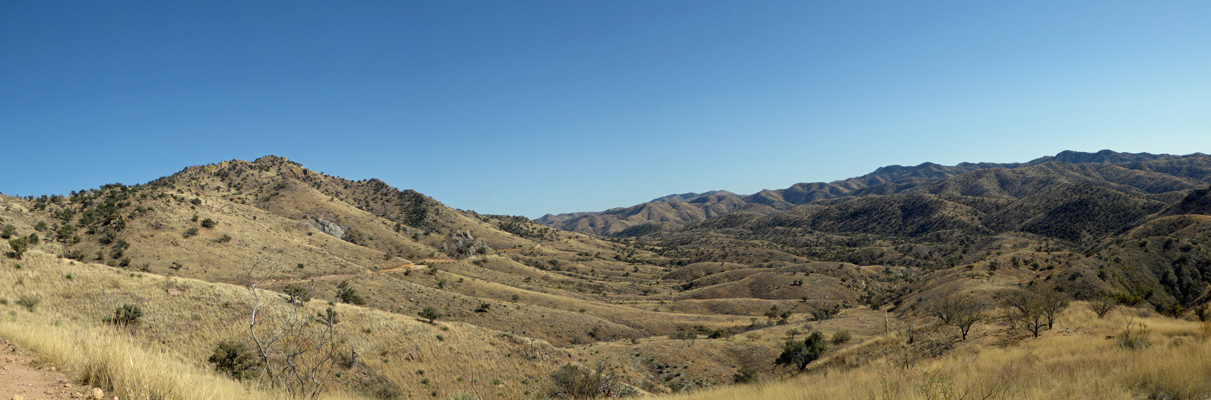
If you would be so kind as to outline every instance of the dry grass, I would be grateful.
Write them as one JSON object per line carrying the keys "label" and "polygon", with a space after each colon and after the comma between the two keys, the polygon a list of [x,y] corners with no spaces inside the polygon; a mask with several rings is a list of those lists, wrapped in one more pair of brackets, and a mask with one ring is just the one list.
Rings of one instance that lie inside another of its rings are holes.
{"label": "dry grass", "polygon": [[[1064,315],[1063,328],[1048,332],[1042,337],[1006,347],[990,347],[975,343],[962,344],[946,356],[905,366],[890,356],[858,369],[819,371],[785,381],[725,388],[720,390],[672,397],[678,399],[750,399],[754,398],[809,399],[859,398],[868,399],[1048,399],[1065,398],[1080,399],[1205,398],[1211,394],[1211,356],[1211,342],[1201,337],[1202,325],[1192,322],[1156,317],[1138,317],[1139,310],[1122,310],[1105,319],[1099,319],[1081,303],[1077,303]],[[1120,348],[1111,336],[1118,335],[1128,322],[1147,325],[1153,346],[1134,351]]]}
{"label": "dry grass", "polygon": [[[35,251],[22,260],[20,270],[11,259],[0,264],[0,297],[9,300],[0,321],[0,334],[31,350],[81,381],[106,388],[127,398],[206,399],[275,397],[274,393],[236,382],[210,371],[211,366],[205,362],[217,344],[225,340],[247,341],[247,320],[251,302],[250,292],[244,287],[150,274],[139,274],[108,267],[65,260]],[[362,367],[341,370],[330,382],[329,398],[352,398],[356,387],[367,378],[380,377],[395,383],[404,398],[433,397],[444,398],[462,393],[481,393],[483,398],[524,398],[539,392],[548,372],[575,358],[543,341],[521,337],[471,325],[451,322],[425,323],[408,316],[336,303],[343,350],[358,352]],[[126,303],[139,305],[145,314],[139,323],[126,328],[102,323],[102,318]],[[37,295],[43,299],[32,313],[12,302],[22,295]],[[315,299],[305,306],[312,315],[330,306]],[[271,311],[289,307],[273,293]]]}

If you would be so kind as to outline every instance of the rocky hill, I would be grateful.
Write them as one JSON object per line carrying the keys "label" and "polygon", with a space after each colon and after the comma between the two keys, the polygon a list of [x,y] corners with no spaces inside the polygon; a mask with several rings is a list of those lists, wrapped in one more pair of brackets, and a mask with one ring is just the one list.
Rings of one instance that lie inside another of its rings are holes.
{"label": "rocky hill", "polygon": [[667,196],[652,202],[595,213],[591,212],[542,216],[537,222],[564,230],[623,237],[650,233],[657,229],[675,229],[729,212],[782,210],[832,199],[901,194],[953,195],[997,199],[1019,199],[1056,188],[1086,185],[1106,187],[1132,195],[1170,201],[1180,192],[1211,184],[1211,157],[1198,153],[1184,156],[1120,153],[1105,150],[1094,154],[1069,151],[1023,163],[1004,164],[990,163],[965,163],[948,167],[928,162],[914,167],[894,166],[884,167],[864,176],[826,183],[799,183],[785,189],[765,190],[745,197],[729,193],[712,196],[699,196],[679,201],[679,196]]}
{"label": "rocky hill", "polygon": [[[828,353],[835,364],[854,369],[905,348],[928,357],[942,357],[955,342],[942,333],[930,311],[937,299],[959,292],[992,307],[1004,291],[1035,287],[1077,302],[1111,298],[1148,312],[1193,319],[1205,314],[1211,297],[1211,163],[1206,156],[1066,152],[1026,163],[892,166],[863,177],[741,196],[724,191],[682,194],[607,212],[545,217],[570,231],[514,216],[487,215],[452,209],[416,191],[396,189],[376,179],[353,181],[313,171],[279,156],[195,166],[142,185],[113,184],[64,196],[0,197],[0,287],[0,304],[14,304],[13,320],[49,333],[49,350],[84,334],[103,346],[125,342],[119,353],[88,352],[120,367],[131,352],[207,376],[207,388],[239,377],[217,374],[208,359],[219,350],[255,346],[248,320],[265,304],[271,318],[333,328],[327,360],[339,360],[329,390],[371,398],[458,397],[472,392],[506,399],[555,395],[554,375],[568,364],[608,366],[621,375],[628,393],[694,391],[730,384],[746,376],[778,377],[788,372],[773,362],[788,339],[820,328],[854,335],[853,343],[838,339]],[[128,304],[147,314],[139,324],[117,326],[112,322]],[[983,336],[1012,344],[1026,338],[1011,326]],[[128,388],[146,397],[174,398],[134,379]],[[232,390],[260,391],[269,385],[264,371],[244,377],[258,382]],[[919,327],[931,337],[902,341]],[[110,390],[126,383],[105,377]],[[32,335],[21,345],[37,347]]]}

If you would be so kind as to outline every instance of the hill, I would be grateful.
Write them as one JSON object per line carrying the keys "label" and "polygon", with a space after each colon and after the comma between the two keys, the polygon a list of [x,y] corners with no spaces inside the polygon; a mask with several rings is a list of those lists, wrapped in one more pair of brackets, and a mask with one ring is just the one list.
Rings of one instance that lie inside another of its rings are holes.
{"label": "hill", "polygon": [[[622,393],[696,392],[753,380],[779,380],[799,374],[856,374],[855,387],[878,388],[869,378],[904,360],[957,369],[946,361],[988,345],[1008,349],[1060,345],[1071,334],[1102,337],[1113,329],[1075,305],[1050,329],[986,318],[963,340],[937,315],[937,303],[950,296],[969,298],[996,315],[1013,315],[1005,297],[1022,289],[1082,306],[1114,298],[1122,316],[1144,316],[1171,337],[1193,338],[1198,325],[1177,320],[1207,318],[1211,293],[1211,216],[1207,208],[1208,157],[1067,152],[1025,163],[885,167],[865,177],[742,196],[723,191],[677,195],[636,206],[564,220],[586,225],[585,232],[567,231],[523,218],[456,210],[416,191],[393,188],[376,179],[353,181],[315,172],[279,156],[195,166],[142,185],[113,184],[60,196],[0,197],[0,288],[0,307],[11,308],[0,335],[39,354],[78,382],[141,398],[301,397],[300,387],[328,398],[536,398],[559,395],[570,377],[598,366]],[[802,341],[813,330],[834,338],[819,359],[800,371],[775,362],[791,340]],[[236,376],[208,361],[216,354],[239,354],[238,346],[260,361]],[[275,378],[302,361],[325,372],[293,385]],[[277,330],[295,335],[267,347],[263,340]],[[159,368],[127,368],[132,357]],[[980,377],[964,373],[944,375],[957,382]],[[1185,393],[1207,393],[1195,385],[1177,387]],[[1155,394],[1126,387],[1114,393]]]}
{"label": "hill", "polygon": [[786,210],[798,206],[832,199],[881,195],[922,193],[1003,199],[1018,199],[1046,190],[1077,185],[1103,186],[1135,195],[1168,196],[1165,200],[1172,201],[1176,192],[1198,188],[1211,184],[1211,157],[1199,153],[1183,156],[1122,153],[1105,150],[1096,153],[1064,152],[1023,163],[964,163],[949,167],[927,162],[913,167],[894,165],[880,168],[868,175],[827,183],[799,183],[785,189],[765,190],[745,197],[728,193],[722,195],[681,197],[677,195],[663,197],[652,202],[595,213],[589,212],[542,216],[537,222],[565,230],[624,237],[650,233],[656,229],[675,229],[729,212]]}

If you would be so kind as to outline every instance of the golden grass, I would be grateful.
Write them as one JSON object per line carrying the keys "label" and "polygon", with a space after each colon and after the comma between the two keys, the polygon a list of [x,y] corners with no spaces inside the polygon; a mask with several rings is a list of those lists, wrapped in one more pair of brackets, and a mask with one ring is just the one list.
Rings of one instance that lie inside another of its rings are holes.
{"label": "golden grass", "polygon": [[[875,399],[937,399],[960,398],[1021,399],[1129,399],[1168,395],[1174,398],[1206,398],[1211,392],[1211,342],[1199,335],[1204,326],[1191,322],[1157,317],[1139,318],[1137,310],[1122,310],[1104,319],[1098,319],[1079,301],[1067,312],[1057,328],[1041,337],[1003,348],[983,346],[975,343],[962,343],[946,356],[905,366],[890,356],[858,369],[819,371],[784,381],[725,388],[721,390],[669,397],[674,399],[718,400],[763,398],[778,399],[825,399],[848,398]],[[1111,336],[1119,334],[1128,321],[1148,326],[1153,345],[1141,350],[1123,350]]]}
{"label": "golden grass", "polygon": [[64,324],[45,315],[21,312],[9,316],[0,323],[0,335],[36,353],[41,361],[57,366],[79,382],[104,388],[124,399],[200,400],[205,399],[268,399],[273,397],[268,393],[220,376],[193,363],[184,361],[177,356],[147,349],[141,341],[104,327]]}
{"label": "golden grass", "polygon": [[[219,342],[226,340],[247,341],[247,320],[252,297],[245,287],[149,274],[139,274],[98,265],[79,263],[32,251],[20,263],[9,260],[0,263],[0,294],[8,303],[0,306],[0,334],[36,353],[77,380],[99,386],[126,398],[191,399],[271,398],[281,395],[237,382],[211,371],[211,366],[205,361]],[[480,393],[486,398],[524,398],[542,391],[540,381],[561,364],[576,359],[541,340],[525,338],[462,323],[442,322],[428,324],[408,316],[336,303],[342,351],[356,351],[363,366],[353,369],[338,368],[341,374],[332,378],[325,398],[356,398],[355,388],[366,374],[394,381],[404,398],[427,397],[445,398],[462,393]],[[102,323],[102,318],[124,303],[140,305],[145,315],[137,324],[125,328]],[[32,313],[14,303],[21,295],[37,295],[43,299]],[[279,293],[268,292],[269,315],[287,307]],[[314,314],[329,307],[324,301],[310,301],[303,312]]]}

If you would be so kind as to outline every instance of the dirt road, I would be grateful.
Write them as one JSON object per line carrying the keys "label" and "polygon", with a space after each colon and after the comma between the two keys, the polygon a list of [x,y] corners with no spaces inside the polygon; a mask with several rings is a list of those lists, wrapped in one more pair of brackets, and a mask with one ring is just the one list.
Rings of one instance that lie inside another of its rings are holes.
{"label": "dirt road", "polygon": [[75,384],[63,373],[55,370],[53,366],[45,365],[40,365],[34,361],[35,357],[23,350],[19,349],[6,339],[0,338],[0,400],[20,399],[25,400],[80,399],[92,398],[93,389]]}

